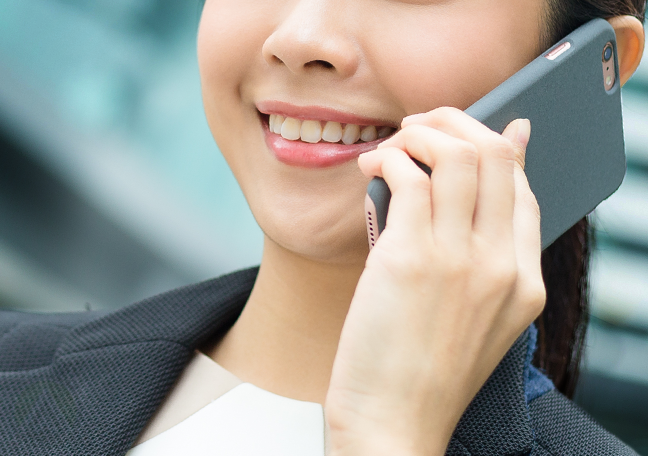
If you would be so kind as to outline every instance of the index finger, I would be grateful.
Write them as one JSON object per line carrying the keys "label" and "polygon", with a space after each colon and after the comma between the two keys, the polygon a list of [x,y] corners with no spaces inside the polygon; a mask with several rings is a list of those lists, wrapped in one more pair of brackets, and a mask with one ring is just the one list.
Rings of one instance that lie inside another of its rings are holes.
{"label": "index finger", "polygon": [[[515,183],[513,174],[515,159],[515,149],[511,141],[489,128],[459,109],[448,107],[442,107],[426,113],[408,117],[403,120],[403,125],[424,124],[454,137],[471,143],[476,146],[479,158],[478,193],[475,210],[474,225],[475,231],[481,233],[491,242],[496,243],[511,238],[513,231],[513,217],[515,197]],[[395,141],[395,136],[388,141]]]}

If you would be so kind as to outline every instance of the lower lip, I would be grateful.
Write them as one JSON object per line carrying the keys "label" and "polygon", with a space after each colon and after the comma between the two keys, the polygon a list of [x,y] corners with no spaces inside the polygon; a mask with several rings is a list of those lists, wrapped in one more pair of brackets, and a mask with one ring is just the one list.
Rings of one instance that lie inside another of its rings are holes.
{"label": "lower lip", "polygon": [[388,138],[382,138],[374,141],[349,145],[334,143],[321,142],[313,144],[300,141],[287,140],[280,135],[274,133],[269,130],[268,123],[263,118],[262,122],[266,143],[277,159],[281,162],[292,166],[296,166],[308,168],[319,168],[330,167],[342,164],[357,158],[361,154],[373,150],[382,142]]}

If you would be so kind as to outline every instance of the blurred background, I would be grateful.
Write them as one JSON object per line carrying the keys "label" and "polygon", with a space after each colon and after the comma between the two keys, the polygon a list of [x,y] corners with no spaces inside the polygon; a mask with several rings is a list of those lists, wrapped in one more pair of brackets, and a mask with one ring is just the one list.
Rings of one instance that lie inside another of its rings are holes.
{"label": "blurred background", "polygon": [[[0,2],[0,308],[34,311],[79,311],[87,309],[113,309],[178,286],[207,279],[238,268],[258,264],[263,240],[241,193],[211,137],[203,114],[195,51],[195,37],[200,9],[199,1],[153,0],[11,0]],[[643,454],[648,456],[648,61],[623,90],[628,172],[621,189],[595,211],[598,239],[592,275],[593,303],[584,368],[576,400],[601,423]]]}

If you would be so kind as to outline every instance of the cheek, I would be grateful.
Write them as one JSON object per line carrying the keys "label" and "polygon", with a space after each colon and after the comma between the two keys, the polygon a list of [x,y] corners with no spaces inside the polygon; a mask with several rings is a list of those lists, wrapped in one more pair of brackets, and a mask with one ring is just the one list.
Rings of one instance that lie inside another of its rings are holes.
{"label": "cheek", "polygon": [[[236,21],[241,19],[239,8],[227,7],[227,2],[208,1],[204,7],[198,33],[198,59],[203,88],[208,90],[213,89],[213,83],[225,79],[234,80],[234,75],[238,72],[236,67],[243,63],[244,59],[236,60],[235,55],[249,46],[244,39],[232,40],[237,30],[233,25]],[[225,17],[234,15],[233,21],[225,21]],[[230,71],[226,71],[229,67]]]}
{"label": "cheek", "polygon": [[497,1],[466,2],[443,9],[431,10],[428,15],[406,13],[396,19],[385,16],[383,23],[396,22],[400,25],[395,29],[384,25],[373,31],[371,41],[377,44],[369,46],[369,58],[376,74],[388,91],[392,93],[406,114],[428,111],[440,106],[453,106],[464,110],[537,56],[539,37],[539,11],[535,0],[519,0],[519,5],[505,0]]}
{"label": "cheek", "polygon": [[[262,2],[247,0],[228,1],[218,0],[207,0],[202,15],[198,35],[198,58],[204,109],[210,129],[221,151],[238,178],[241,169],[245,169],[242,157],[237,157],[236,151],[246,146],[251,149],[258,145],[254,142],[248,144],[251,139],[249,132],[250,125],[256,125],[257,121],[256,114],[249,109],[242,109],[241,86],[262,57],[259,50],[268,34],[266,30],[270,18],[263,8],[268,9],[267,2]],[[266,20],[258,20],[257,16],[265,16]]]}
{"label": "cheek", "polygon": [[260,51],[263,43],[272,30],[273,18],[269,3],[250,0],[225,1],[221,0],[207,0],[202,15],[198,35],[198,60],[206,111],[213,111],[224,102],[232,102],[231,97],[238,97],[240,85],[244,83],[246,75],[263,60]]}

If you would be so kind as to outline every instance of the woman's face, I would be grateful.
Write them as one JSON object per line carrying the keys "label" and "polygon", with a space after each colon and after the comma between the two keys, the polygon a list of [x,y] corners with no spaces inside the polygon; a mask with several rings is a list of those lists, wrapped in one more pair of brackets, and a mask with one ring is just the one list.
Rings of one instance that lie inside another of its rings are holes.
{"label": "woman's face", "polygon": [[[205,111],[213,135],[237,179],[261,228],[272,242],[311,259],[335,263],[363,262],[367,248],[363,209],[367,180],[359,170],[355,159],[360,152],[376,146],[376,134],[389,134],[405,116],[444,106],[466,108],[538,55],[544,0],[206,0],[198,37],[198,53]],[[337,140],[341,132],[348,143],[356,139],[360,130],[365,138],[349,145]],[[323,129],[325,139],[315,144]],[[275,121],[275,114],[287,119]]]}

